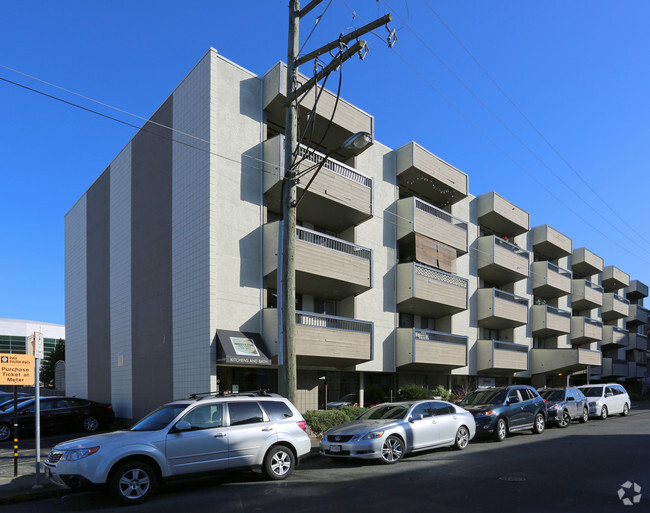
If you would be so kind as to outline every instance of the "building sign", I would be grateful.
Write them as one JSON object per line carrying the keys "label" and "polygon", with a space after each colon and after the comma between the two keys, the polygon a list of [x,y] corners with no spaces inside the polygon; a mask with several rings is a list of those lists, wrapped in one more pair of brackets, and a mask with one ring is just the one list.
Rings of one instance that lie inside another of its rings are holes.
{"label": "building sign", "polygon": [[492,377],[479,377],[478,380],[478,388],[482,388],[495,387],[496,383],[496,379]]}
{"label": "building sign", "polygon": [[11,385],[34,386],[35,382],[34,355],[8,354],[0,354],[0,385]]}
{"label": "building sign", "polygon": [[217,330],[218,348],[217,362],[221,364],[248,365],[271,365],[271,360],[266,356],[263,342],[259,334],[249,333],[243,333],[238,331],[224,330]]}
{"label": "building sign", "polygon": [[246,338],[230,337],[230,340],[237,355],[259,357],[260,354],[252,339]]}

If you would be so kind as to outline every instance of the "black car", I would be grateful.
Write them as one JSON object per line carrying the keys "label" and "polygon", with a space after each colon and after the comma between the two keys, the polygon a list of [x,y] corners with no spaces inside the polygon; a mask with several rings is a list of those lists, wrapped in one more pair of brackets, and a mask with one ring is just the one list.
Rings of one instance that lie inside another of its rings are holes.
{"label": "black car", "polygon": [[[115,417],[111,404],[97,402],[86,399],[71,397],[42,397],[40,401],[40,423],[42,431],[74,431],[83,430],[87,432],[93,432],[112,423]],[[35,398],[19,403],[17,409],[17,417],[19,432],[22,437],[26,433],[33,433],[35,428],[35,417],[36,407]],[[0,442],[8,440],[12,435],[12,427],[14,415],[13,405],[0,413]]]}
{"label": "black car", "polygon": [[498,441],[503,441],[509,432],[513,432],[531,429],[537,434],[541,434],[544,430],[547,418],[547,410],[545,401],[533,387],[522,385],[510,385],[512,386],[479,389],[469,394],[460,402],[461,406],[473,414],[476,424],[476,432],[479,436],[491,435]]}
{"label": "black car", "polygon": [[582,424],[588,421],[589,411],[587,401],[584,395],[578,388],[572,387],[564,388],[547,388],[539,391],[542,398],[546,400],[549,424],[551,422],[556,423],[558,427],[563,428],[568,427],[573,419],[578,419]]}

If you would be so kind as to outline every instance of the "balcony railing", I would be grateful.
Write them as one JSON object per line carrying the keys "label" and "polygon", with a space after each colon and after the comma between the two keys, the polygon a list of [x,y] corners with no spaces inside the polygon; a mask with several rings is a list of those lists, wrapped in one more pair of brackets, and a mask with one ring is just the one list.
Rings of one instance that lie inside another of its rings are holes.
{"label": "balcony railing", "polygon": [[612,326],[605,325],[603,328],[603,338],[601,344],[603,346],[617,346],[624,347],[628,346],[629,342],[629,334],[628,330],[616,326]]}
{"label": "balcony railing", "polygon": [[528,323],[528,306],[529,304],[527,299],[495,288],[486,288],[477,290],[478,302],[478,322],[480,326],[492,329],[499,329],[524,325]]}
{"label": "balcony railing", "polygon": [[525,257],[527,260],[529,257],[529,252],[512,243],[509,242],[495,235],[495,243],[499,246],[504,248],[516,254]]}
{"label": "balcony railing", "polygon": [[397,333],[397,367],[406,366],[413,369],[432,370],[446,370],[467,366],[468,337],[430,330],[398,328]]}
{"label": "balcony railing", "polygon": [[372,261],[372,250],[341,239],[340,239],[312,230],[298,226],[296,228],[296,239],[302,241],[320,246],[329,249],[367,260]]}
{"label": "balcony railing", "polygon": [[308,312],[296,312],[296,325],[305,326],[350,331],[371,334],[373,330],[373,323],[371,322],[357,320],[346,318]]}
{"label": "balcony railing", "polygon": [[468,280],[464,278],[420,264],[414,263],[414,271],[416,275],[421,276],[460,287],[460,288],[467,289],[468,285]]}
{"label": "balcony railing", "polygon": [[512,375],[516,372],[524,371],[528,370],[528,346],[495,340],[477,340],[477,371],[491,374]]}
{"label": "balcony railing", "polygon": [[[327,169],[348,179],[370,188],[373,188],[373,179],[360,173],[354,169],[346,165],[331,158],[327,158],[322,167],[323,169]],[[308,148],[304,145],[301,144],[298,149],[298,159],[305,159],[317,165],[321,163],[325,159],[325,155],[315,150]]]}
{"label": "balcony railing", "polygon": [[503,284],[518,281],[529,276],[529,252],[497,236],[483,236],[478,239],[478,261],[479,275],[485,280],[495,284]]}
{"label": "balcony railing", "polygon": [[423,211],[430,215],[437,217],[442,220],[445,221],[454,226],[456,226],[466,232],[468,228],[468,223],[450,214],[439,208],[429,204],[421,200],[416,198],[415,201],[415,208]]}
{"label": "balcony railing", "polygon": [[494,289],[494,297],[500,299],[516,303],[527,307],[529,303],[527,299],[498,289]]}
{"label": "balcony railing", "polygon": [[403,313],[422,315],[433,318],[437,318],[456,313],[467,309],[468,291],[468,280],[452,274],[417,263],[400,263],[397,268],[397,296],[398,310]]}

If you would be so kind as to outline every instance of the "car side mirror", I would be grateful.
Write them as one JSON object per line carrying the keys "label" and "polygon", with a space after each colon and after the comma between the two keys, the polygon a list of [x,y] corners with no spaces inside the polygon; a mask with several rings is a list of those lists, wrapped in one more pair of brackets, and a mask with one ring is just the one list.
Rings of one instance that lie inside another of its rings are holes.
{"label": "car side mirror", "polygon": [[607,394],[606,392],[606,397],[610,397],[613,396],[613,393],[609,392]]}
{"label": "car side mirror", "polygon": [[174,427],[174,431],[177,432],[187,431],[191,430],[191,425],[189,422],[181,420]]}

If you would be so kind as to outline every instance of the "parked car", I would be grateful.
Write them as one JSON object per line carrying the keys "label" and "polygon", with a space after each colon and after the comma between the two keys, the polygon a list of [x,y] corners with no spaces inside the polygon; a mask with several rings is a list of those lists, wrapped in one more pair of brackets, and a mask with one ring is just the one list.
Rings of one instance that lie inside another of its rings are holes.
{"label": "parked car", "polygon": [[339,399],[334,401],[327,402],[327,409],[337,409],[343,406],[354,406],[358,405],[358,397],[356,393],[351,393],[345,395]]}
{"label": "parked car", "polygon": [[460,406],[468,410],[475,417],[477,433],[481,435],[491,435],[498,441],[503,441],[509,433],[528,429],[532,429],[534,433],[541,434],[544,430],[547,418],[547,410],[545,402],[534,388],[524,385],[513,385],[510,386],[476,390],[468,395],[460,402]]}
{"label": "parked car", "polygon": [[565,428],[569,426],[572,420],[577,419],[582,423],[588,422],[589,410],[587,400],[584,395],[578,388],[572,387],[548,388],[539,391],[540,395],[546,402],[549,423],[554,422],[559,428]]}
{"label": "parked car", "polygon": [[443,446],[452,446],[460,450],[465,449],[476,432],[475,423],[472,415],[462,408],[444,401],[423,400],[406,402],[384,403],[367,410],[353,421],[332,428],[324,433],[320,446],[321,454],[334,458],[348,458],[379,459],[384,463],[390,464],[398,462],[407,453]]}
{"label": "parked car", "polygon": [[[42,397],[40,401],[40,425],[42,431],[76,431],[81,430],[92,432],[109,425],[114,419],[114,413],[111,405],[107,403],[101,403],[85,399],[73,397]],[[17,411],[17,417],[19,432],[21,436],[25,433],[33,433],[35,429],[36,403],[35,398],[31,398],[18,404]],[[0,413],[0,442],[9,439],[12,434],[12,427],[14,415],[14,408],[12,404]]]}
{"label": "parked car", "polygon": [[[5,402],[0,403],[0,412],[4,411],[9,408],[12,408],[14,405],[14,400],[12,397],[12,399],[4,401]],[[33,396],[25,395],[21,395],[17,397],[17,403],[21,403],[28,400],[33,399]]]}
{"label": "parked car", "polygon": [[[13,392],[6,392],[2,391],[4,392],[0,392],[0,404],[3,404],[10,400],[13,400],[14,395]],[[25,397],[34,397],[30,395],[23,393],[19,393],[17,394],[18,398]]]}
{"label": "parked car", "polygon": [[45,474],[55,484],[73,489],[105,485],[111,494],[124,504],[138,504],[149,498],[164,479],[192,474],[238,468],[260,468],[269,479],[279,480],[288,477],[302,457],[311,451],[311,443],[306,431],[306,422],[296,408],[286,399],[276,394],[257,393],[253,394],[232,394],[221,397],[210,395],[167,403],[146,416],[129,430],[95,435],[59,444],[53,448],[44,463]]}
{"label": "parked car", "polygon": [[589,415],[601,418],[602,420],[606,419],[609,415],[618,413],[622,416],[628,415],[631,405],[631,401],[627,392],[622,385],[613,383],[599,384],[585,385],[578,387],[584,394],[588,400],[589,410]]}

